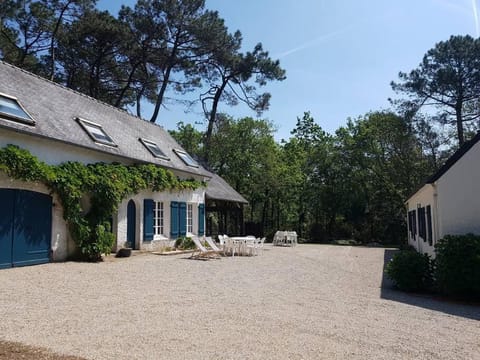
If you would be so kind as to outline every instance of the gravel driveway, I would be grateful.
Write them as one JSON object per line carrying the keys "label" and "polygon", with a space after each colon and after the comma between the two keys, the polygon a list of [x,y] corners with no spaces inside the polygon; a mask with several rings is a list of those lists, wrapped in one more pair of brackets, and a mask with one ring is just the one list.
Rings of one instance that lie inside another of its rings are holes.
{"label": "gravel driveway", "polygon": [[48,348],[53,352],[96,359],[480,359],[480,306],[447,302],[420,296],[408,295],[392,290],[382,278],[384,259],[390,255],[391,250],[376,248],[300,245],[294,248],[273,248],[269,246],[258,257],[238,257],[207,261],[186,260],[186,255],[166,256],[139,254],[127,259],[111,259],[99,264],[58,263],[0,271],[0,340],[13,341]]}

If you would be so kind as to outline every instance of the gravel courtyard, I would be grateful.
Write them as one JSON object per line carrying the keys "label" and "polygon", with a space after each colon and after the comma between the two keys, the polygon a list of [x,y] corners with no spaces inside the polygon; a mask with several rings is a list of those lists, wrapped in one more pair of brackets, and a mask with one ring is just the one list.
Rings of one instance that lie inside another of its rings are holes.
{"label": "gravel courtyard", "polygon": [[100,264],[58,263],[0,271],[0,341],[13,341],[48,349],[56,353],[95,359],[480,359],[480,306],[448,302],[421,296],[408,295],[392,290],[382,275],[384,260],[393,251],[377,248],[300,245],[294,248],[273,248],[269,245],[258,257],[238,257],[207,261],[186,260],[187,255],[161,256],[150,254],[139,254],[127,259],[110,259]]}

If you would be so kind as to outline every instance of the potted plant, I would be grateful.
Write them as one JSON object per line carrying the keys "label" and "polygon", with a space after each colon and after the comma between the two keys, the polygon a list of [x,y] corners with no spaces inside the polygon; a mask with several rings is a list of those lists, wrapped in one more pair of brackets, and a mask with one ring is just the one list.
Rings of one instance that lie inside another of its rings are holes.
{"label": "potted plant", "polygon": [[118,250],[116,256],[119,257],[130,257],[132,252],[131,242],[126,241],[123,246],[123,247]]}

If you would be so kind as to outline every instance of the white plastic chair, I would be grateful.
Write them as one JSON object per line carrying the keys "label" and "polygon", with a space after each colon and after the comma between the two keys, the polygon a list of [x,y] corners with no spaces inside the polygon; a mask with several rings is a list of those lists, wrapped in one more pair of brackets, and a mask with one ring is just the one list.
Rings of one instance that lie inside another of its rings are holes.
{"label": "white plastic chair", "polygon": [[225,243],[223,235],[218,235],[218,239],[220,244],[220,246],[224,251],[225,249]]}
{"label": "white plastic chair", "polygon": [[264,238],[261,238],[259,244],[258,242],[257,250],[260,249],[263,251],[264,249],[264,243],[266,239],[266,237],[262,237]]}
{"label": "white plastic chair", "polygon": [[233,239],[227,237],[225,238],[224,236],[224,253],[227,254],[227,253],[231,255],[233,258],[235,255],[235,249],[236,251],[235,245]]}

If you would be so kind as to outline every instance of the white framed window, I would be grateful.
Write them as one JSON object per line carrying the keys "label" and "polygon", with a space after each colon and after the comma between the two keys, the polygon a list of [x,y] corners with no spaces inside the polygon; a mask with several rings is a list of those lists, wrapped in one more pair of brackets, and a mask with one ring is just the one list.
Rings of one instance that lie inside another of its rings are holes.
{"label": "white framed window", "polygon": [[94,141],[101,144],[106,145],[117,147],[116,143],[113,140],[104,130],[101,125],[97,124],[81,118],[77,117],[76,120],[86,132],[92,139]]}
{"label": "white framed window", "polygon": [[31,125],[35,125],[35,122],[31,116],[23,107],[16,98],[0,93],[0,116],[4,116],[6,119],[20,122],[26,124]]}
{"label": "white framed window", "polygon": [[186,218],[187,226],[187,233],[193,233],[193,205],[191,204],[187,204],[187,220]]}
{"label": "white framed window", "polygon": [[163,202],[154,201],[154,206],[153,218],[154,224],[154,235],[163,235],[164,233],[164,206]]}
{"label": "white framed window", "polygon": [[160,158],[166,160],[170,160],[155,142],[141,138],[140,137],[140,142],[145,146],[154,157]]}
{"label": "white framed window", "polygon": [[193,167],[197,167],[199,166],[195,160],[186,152],[182,150],[176,149],[174,149],[174,151],[181,160],[188,166]]}

